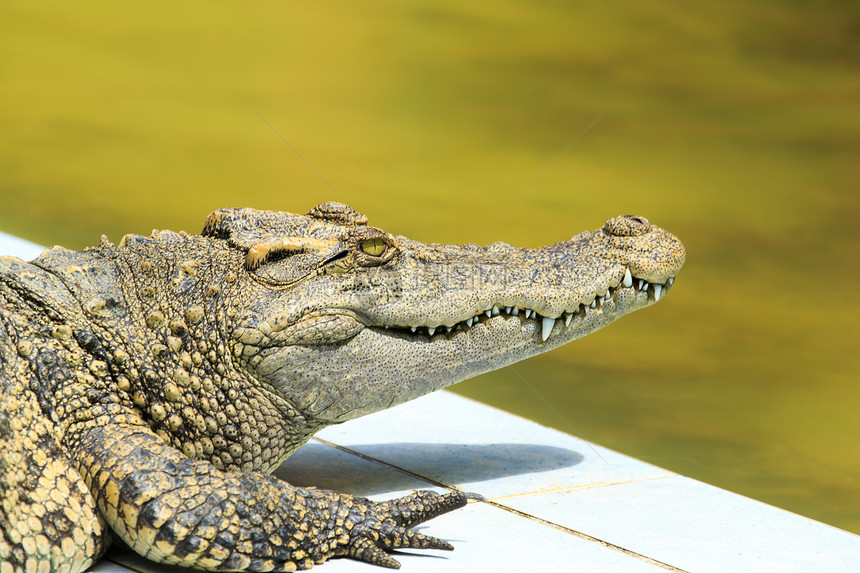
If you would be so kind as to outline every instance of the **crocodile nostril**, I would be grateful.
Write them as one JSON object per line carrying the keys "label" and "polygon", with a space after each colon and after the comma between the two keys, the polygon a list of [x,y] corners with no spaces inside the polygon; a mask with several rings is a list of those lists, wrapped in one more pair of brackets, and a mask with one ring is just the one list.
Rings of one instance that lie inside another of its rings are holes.
{"label": "crocodile nostril", "polygon": [[630,215],[625,215],[612,218],[604,225],[604,231],[610,234],[618,236],[636,236],[645,234],[649,232],[652,226],[646,218],[640,216]]}

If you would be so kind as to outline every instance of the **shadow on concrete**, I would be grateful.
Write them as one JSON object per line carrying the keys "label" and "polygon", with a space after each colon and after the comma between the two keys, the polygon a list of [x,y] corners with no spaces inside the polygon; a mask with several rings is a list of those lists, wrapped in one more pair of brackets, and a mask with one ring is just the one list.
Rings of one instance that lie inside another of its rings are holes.
{"label": "shadow on concrete", "polygon": [[359,495],[371,495],[394,491],[429,487],[431,483],[421,477],[451,485],[481,482],[517,475],[546,472],[579,464],[585,457],[577,451],[552,446],[514,443],[472,444],[398,443],[352,445],[348,448],[364,456],[385,462],[410,473],[404,473],[383,464],[319,443],[311,442],[286,461],[275,473],[277,477],[297,486],[314,486]]}

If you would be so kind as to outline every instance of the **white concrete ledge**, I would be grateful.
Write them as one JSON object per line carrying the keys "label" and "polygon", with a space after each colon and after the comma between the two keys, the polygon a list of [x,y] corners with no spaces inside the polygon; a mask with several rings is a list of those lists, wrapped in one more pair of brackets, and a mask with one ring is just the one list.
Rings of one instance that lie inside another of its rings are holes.
{"label": "white concrete ledge", "polygon": [[[420,531],[452,541],[456,551],[402,551],[395,555],[407,573],[486,571],[662,572],[855,572],[860,566],[860,537],[855,535],[673,473],[447,392],[439,392],[383,412],[326,429],[278,469],[275,475],[296,485],[313,485],[377,499],[389,499],[417,489],[460,489],[482,494],[489,499],[418,526]],[[164,572],[181,570],[149,563],[133,555],[113,553],[92,569],[101,573],[136,571]],[[375,570],[364,564],[337,558],[322,566],[327,573]],[[23,258],[35,256],[33,250],[0,234],[0,254],[17,254]]]}
{"label": "white concrete ledge", "polygon": [[0,256],[5,255],[10,255],[18,257],[25,260],[30,260],[38,255],[45,247],[6,233],[0,232]]}

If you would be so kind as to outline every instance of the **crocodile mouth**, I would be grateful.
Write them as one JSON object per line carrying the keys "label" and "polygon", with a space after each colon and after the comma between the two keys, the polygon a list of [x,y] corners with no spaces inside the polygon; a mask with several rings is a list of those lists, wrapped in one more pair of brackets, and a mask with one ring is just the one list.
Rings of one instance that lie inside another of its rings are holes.
{"label": "crocodile mouth", "polygon": [[535,337],[538,344],[553,344],[558,341],[581,337],[630,312],[644,308],[661,300],[674,284],[674,277],[667,277],[662,284],[635,277],[626,268],[623,277],[613,285],[589,294],[586,299],[571,298],[564,311],[553,314],[545,308],[534,308],[527,304],[513,304],[496,301],[476,313],[449,324],[438,323],[433,326],[409,324],[386,324],[385,320],[375,320],[352,309],[332,309],[308,313],[299,320],[280,327],[265,323],[259,325],[238,327],[232,335],[235,340],[234,355],[246,359],[254,366],[260,361],[263,350],[296,345],[318,345],[338,344],[351,340],[365,329],[378,335],[396,338],[415,343],[437,343],[460,340],[460,336],[469,336],[473,329],[492,329],[497,334],[501,323],[518,317],[524,338]]}
{"label": "crocodile mouth", "polygon": [[674,284],[674,277],[667,278],[663,283],[651,282],[633,276],[627,268],[623,279],[614,286],[610,286],[603,292],[597,292],[593,299],[577,302],[558,316],[546,316],[534,309],[523,306],[498,304],[450,325],[422,326],[383,325],[368,325],[366,326],[381,333],[404,335],[414,338],[430,341],[442,336],[449,338],[461,333],[467,333],[473,328],[483,325],[497,317],[519,317],[524,324],[532,323],[532,330],[538,332],[542,342],[546,342],[559,324],[563,328],[559,332],[575,329],[578,323],[596,315],[618,313],[622,297],[626,300],[629,306],[624,312],[640,309],[660,301]]}

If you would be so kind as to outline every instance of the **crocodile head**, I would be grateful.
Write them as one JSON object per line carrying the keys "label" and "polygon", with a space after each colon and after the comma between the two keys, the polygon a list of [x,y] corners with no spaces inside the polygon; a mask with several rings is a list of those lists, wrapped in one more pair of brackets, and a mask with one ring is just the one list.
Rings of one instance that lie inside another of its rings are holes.
{"label": "crocodile head", "polygon": [[686,257],[680,240],[638,216],[616,216],[595,232],[584,232],[545,248],[522,249],[498,242],[486,246],[424,244],[367,225],[367,218],[345,205],[326,202],[304,215],[245,209],[226,209],[211,213],[202,234],[225,239],[242,252],[246,275],[244,302],[232,329],[233,353],[238,363],[305,413],[325,423],[339,422],[380,410],[551,349],[595,331],[624,315],[659,301],[671,287]]}

